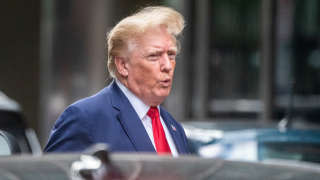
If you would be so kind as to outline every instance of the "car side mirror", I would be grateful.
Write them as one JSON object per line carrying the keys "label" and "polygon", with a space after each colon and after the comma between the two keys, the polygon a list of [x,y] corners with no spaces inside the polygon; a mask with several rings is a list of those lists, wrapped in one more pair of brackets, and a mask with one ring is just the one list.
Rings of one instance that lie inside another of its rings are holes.
{"label": "car side mirror", "polygon": [[119,180],[124,179],[121,173],[112,163],[110,159],[108,150],[108,146],[104,144],[96,144],[91,147],[85,151],[85,152],[82,156],[81,154],[80,160],[73,163],[71,167],[71,174],[74,180],[75,179],[80,180],[80,179],[87,180],[108,180],[115,179]]}

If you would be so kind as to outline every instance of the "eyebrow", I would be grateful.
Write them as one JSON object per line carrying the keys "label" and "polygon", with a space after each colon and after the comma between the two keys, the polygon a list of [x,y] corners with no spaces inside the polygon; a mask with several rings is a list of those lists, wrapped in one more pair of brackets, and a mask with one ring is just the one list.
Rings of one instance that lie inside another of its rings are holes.
{"label": "eyebrow", "polygon": [[178,48],[177,47],[176,47],[169,48],[169,51],[173,51],[177,52],[178,50]]}
{"label": "eyebrow", "polygon": [[[154,47],[150,47],[152,48],[148,48],[147,51],[147,52],[151,53],[149,52],[157,52],[161,51],[161,52],[165,50],[162,48]],[[168,51],[173,51],[177,52],[178,50],[178,48],[176,47],[171,47],[173,48],[169,48]]]}

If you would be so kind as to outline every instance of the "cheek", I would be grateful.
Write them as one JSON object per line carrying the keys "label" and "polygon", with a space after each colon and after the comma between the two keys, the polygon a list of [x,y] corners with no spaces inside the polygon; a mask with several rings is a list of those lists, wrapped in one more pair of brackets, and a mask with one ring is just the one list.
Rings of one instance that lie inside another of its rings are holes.
{"label": "cheek", "polygon": [[157,73],[153,68],[150,68],[153,66],[149,66],[144,64],[138,64],[133,68],[131,70],[131,75],[134,81],[138,84],[143,86],[150,85],[151,85],[154,80],[154,75],[158,74]]}

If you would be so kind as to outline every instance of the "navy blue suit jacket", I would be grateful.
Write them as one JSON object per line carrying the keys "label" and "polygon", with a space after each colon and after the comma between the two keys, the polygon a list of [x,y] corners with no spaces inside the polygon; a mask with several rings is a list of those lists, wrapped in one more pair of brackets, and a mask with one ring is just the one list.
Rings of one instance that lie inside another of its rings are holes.
{"label": "navy blue suit jacket", "polygon": [[[82,151],[96,143],[107,143],[109,146],[111,151],[126,152],[132,151],[147,152],[156,152],[145,129],[140,119],[127,98],[122,92],[115,82],[113,81],[110,85],[94,95],[76,102],[68,107],[57,120],[53,128],[49,139],[44,151],[49,152],[61,152]],[[179,154],[184,154],[189,153],[187,139],[182,127],[167,111],[160,107],[160,113],[171,135]]]}

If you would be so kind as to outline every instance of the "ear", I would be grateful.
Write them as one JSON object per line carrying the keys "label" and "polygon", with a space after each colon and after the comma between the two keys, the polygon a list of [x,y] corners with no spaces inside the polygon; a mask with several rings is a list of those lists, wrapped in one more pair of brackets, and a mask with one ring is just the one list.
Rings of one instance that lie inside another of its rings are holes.
{"label": "ear", "polygon": [[128,60],[123,57],[120,57],[116,56],[115,59],[115,64],[118,72],[121,76],[126,77],[128,76],[127,61]]}

